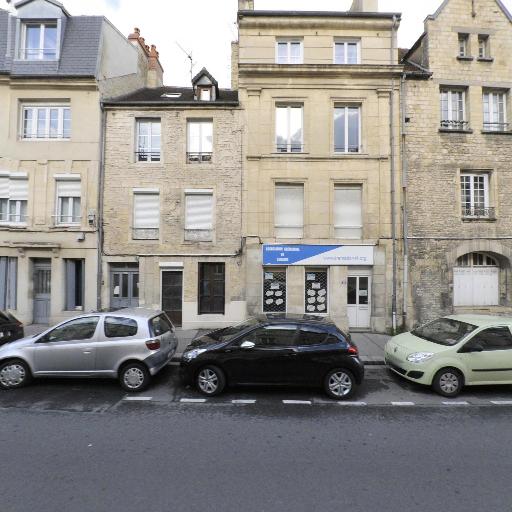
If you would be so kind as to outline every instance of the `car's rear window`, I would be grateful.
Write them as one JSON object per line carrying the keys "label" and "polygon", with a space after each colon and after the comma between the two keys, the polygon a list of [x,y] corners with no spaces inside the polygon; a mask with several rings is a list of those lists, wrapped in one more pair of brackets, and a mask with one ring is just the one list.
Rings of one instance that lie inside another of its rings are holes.
{"label": "car's rear window", "polygon": [[159,336],[164,334],[168,332],[173,332],[173,327],[171,323],[164,314],[162,314],[153,318],[149,321],[150,329],[152,336]]}
{"label": "car's rear window", "polygon": [[138,333],[138,328],[137,321],[133,319],[121,317],[106,317],[104,325],[105,335],[107,338],[130,337],[134,336]]}

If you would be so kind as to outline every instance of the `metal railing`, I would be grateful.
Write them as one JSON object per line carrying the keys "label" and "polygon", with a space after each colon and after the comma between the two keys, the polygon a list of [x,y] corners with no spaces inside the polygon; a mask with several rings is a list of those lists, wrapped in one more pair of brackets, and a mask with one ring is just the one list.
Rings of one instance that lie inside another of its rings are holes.
{"label": "metal railing", "polygon": [[334,148],[334,152],[337,153],[359,153],[360,151],[360,146],[358,145],[356,146],[348,146],[348,148],[343,146],[344,147],[339,147],[335,146]]}
{"label": "metal railing", "polygon": [[276,144],[276,151],[279,153],[300,153],[304,152],[304,145],[299,143],[289,143],[285,144]]}
{"label": "metal railing", "polygon": [[161,152],[159,151],[137,151],[136,153],[135,151],[136,161],[139,162],[160,162],[161,158]]}
{"label": "metal railing", "polygon": [[484,130],[488,131],[503,132],[508,131],[509,129],[509,123],[492,123],[484,122],[483,126]]}
{"label": "metal railing", "polygon": [[58,215],[52,215],[53,222],[54,226],[65,225],[79,225],[81,224],[82,216],[78,216],[57,214]]}
{"label": "metal railing", "polygon": [[491,219],[495,219],[495,207],[472,207],[462,206],[462,218],[478,218]]}
{"label": "metal railing", "polygon": [[442,129],[453,130],[468,130],[469,128],[469,122],[467,121],[451,120],[441,120],[441,127]]}
{"label": "metal railing", "polygon": [[5,213],[7,214],[0,215],[0,223],[5,224],[25,224],[27,220],[28,216],[27,215],[13,214]]}
{"label": "metal railing", "polygon": [[187,162],[192,163],[200,163],[211,162],[212,160],[212,152],[187,152]]}
{"label": "metal railing", "polygon": [[51,60],[56,59],[57,55],[57,48],[21,48],[20,51],[20,55],[22,59],[29,60]]}

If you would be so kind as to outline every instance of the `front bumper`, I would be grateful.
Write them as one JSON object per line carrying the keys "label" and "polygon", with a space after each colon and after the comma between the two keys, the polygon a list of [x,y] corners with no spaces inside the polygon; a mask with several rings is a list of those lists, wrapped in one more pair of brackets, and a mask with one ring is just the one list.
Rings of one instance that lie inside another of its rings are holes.
{"label": "front bumper", "polygon": [[433,376],[432,366],[429,361],[424,364],[415,364],[397,357],[390,353],[385,352],[385,362],[388,368],[392,370],[395,373],[411,381],[426,385],[431,385]]}

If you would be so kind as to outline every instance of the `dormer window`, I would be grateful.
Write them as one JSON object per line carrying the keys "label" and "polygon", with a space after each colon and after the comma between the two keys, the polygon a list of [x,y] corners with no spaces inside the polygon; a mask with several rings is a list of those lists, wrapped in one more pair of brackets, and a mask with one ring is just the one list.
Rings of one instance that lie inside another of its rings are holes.
{"label": "dormer window", "polygon": [[195,100],[202,101],[216,101],[219,96],[219,91],[218,84],[214,77],[204,68],[192,79],[192,84],[194,91],[194,96]]}
{"label": "dormer window", "polygon": [[211,101],[212,94],[211,87],[200,87],[199,89],[198,87],[199,95],[199,99],[202,101]]}
{"label": "dormer window", "polygon": [[27,60],[55,60],[57,57],[57,22],[31,23],[24,23],[22,27],[22,33],[20,49],[21,58]]}

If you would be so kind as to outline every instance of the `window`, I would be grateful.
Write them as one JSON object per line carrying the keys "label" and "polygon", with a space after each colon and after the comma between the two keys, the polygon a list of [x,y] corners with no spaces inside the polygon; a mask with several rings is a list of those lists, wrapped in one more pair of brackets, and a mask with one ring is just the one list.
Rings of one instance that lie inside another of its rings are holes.
{"label": "window", "polygon": [[81,259],[65,259],[65,277],[66,281],[65,298],[65,306],[67,311],[83,310],[84,306],[85,267],[85,260]]}
{"label": "window", "polygon": [[224,314],[225,310],[225,263],[199,263],[199,314]]}
{"label": "window", "polygon": [[286,268],[274,268],[270,269],[264,269],[263,282],[263,313],[285,313],[286,311],[287,292],[286,287]]}
{"label": "window", "polygon": [[490,57],[489,42],[489,36],[487,35],[479,35],[478,38],[478,58],[481,59],[489,59]]}
{"label": "window", "polygon": [[360,119],[360,106],[344,106],[340,105],[335,107],[334,112],[334,151],[337,153],[356,153],[360,151],[360,128],[361,124]]}
{"label": "window", "polygon": [[483,253],[468,253],[458,258],[457,263],[457,267],[498,267],[498,264],[496,260],[490,256]]}
{"label": "window", "polygon": [[470,55],[469,48],[469,34],[459,33],[458,36],[458,42],[459,48],[458,52],[459,57],[463,57],[462,58],[471,56]]}
{"label": "window", "polygon": [[213,192],[210,190],[185,191],[185,240],[190,241],[211,241],[213,237]]}
{"label": "window", "polygon": [[506,106],[507,104],[507,93],[503,92],[493,92],[489,91],[483,93],[484,123],[484,130],[495,131],[504,131],[508,129]]}
{"label": "window", "polygon": [[461,176],[461,195],[462,217],[489,217],[494,216],[494,209],[489,208],[489,175],[484,173],[476,174],[463,173]]}
{"label": "window", "polygon": [[149,323],[150,327],[151,335],[154,336],[160,336],[168,332],[174,332],[174,328],[169,320],[166,315],[162,314],[158,316],[151,319]]}
{"label": "window", "polygon": [[334,64],[360,64],[360,41],[336,41],[334,45]]}
{"label": "window", "polygon": [[52,60],[57,58],[57,23],[25,23],[22,28],[22,36],[20,58],[28,60]]}
{"label": "window", "polygon": [[445,89],[441,89],[441,128],[446,129],[463,130],[467,128],[468,124],[466,120],[465,93],[465,90]]}
{"label": "window", "polygon": [[213,120],[188,120],[188,135],[187,158],[187,162],[192,163],[211,162],[213,150]]}
{"label": "window", "polygon": [[202,87],[198,89],[199,91],[199,100],[202,101],[211,101],[212,97],[212,88],[210,87]]}
{"label": "window", "polygon": [[56,183],[57,192],[56,219],[56,225],[63,225],[80,224],[81,220],[81,181],[77,180],[59,180]]}
{"label": "window", "polygon": [[242,341],[252,341],[257,347],[264,348],[270,348],[289,347],[294,346],[297,332],[297,326],[292,324],[289,325],[285,324],[277,324],[275,325],[268,325],[262,328],[253,331],[244,337]]}
{"label": "window", "polygon": [[25,177],[21,178],[0,176],[0,223],[13,224],[25,224],[27,219],[28,181]]}
{"label": "window", "polygon": [[334,191],[334,229],[336,238],[349,239],[362,239],[362,190],[361,186],[350,186],[336,185]]}
{"label": "window", "polygon": [[[320,345],[326,340],[328,333],[320,328],[309,326],[301,325],[299,330],[298,339],[296,344],[300,346],[309,346]],[[335,339],[334,343],[336,343],[340,340]]]}
{"label": "window", "polygon": [[17,308],[17,258],[13,257],[0,257],[0,310],[15,309]]}
{"label": "window", "polygon": [[136,320],[128,318],[118,317],[106,317],[104,324],[105,336],[108,338],[131,337],[136,335],[138,331],[138,325]]}
{"label": "window", "polygon": [[276,184],[275,189],[275,238],[303,238],[304,234],[304,184]]}
{"label": "window", "polygon": [[46,106],[42,105],[36,106],[28,106],[23,106],[22,113],[23,118],[22,139],[70,139],[71,133],[71,110],[69,106]]}
{"label": "window", "polygon": [[303,64],[303,42],[300,40],[280,40],[277,42],[276,63],[279,64]]}
{"label": "window", "polygon": [[155,240],[159,238],[160,201],[158,192],[150,191],[137,191],[134,193],[133,212],[133,239],[137,239],[141,240],[148,239],[153,239]]}
{"label": "window", "polygon": [[492,327],[484,330],[478,333],[471,339],[467,345],[472,346],[479,344],[483,347],[484,351],[508,350],[512,350],[512,336],[509,327]]}
{"label": "window", "polygon": [[99,319],[96,315],[95,317],[90,317],[80,318],[73,320],[55,328],[39,340],[39,342],[54,342],[73,341],[90,339],[94,336]]}
{"label": "window", "polygon": [[161,158],[161,121],[158,119],[139,119],[137,122],[137,141],[136,162],[159,162]]}
{"label": "window", "polygon": [[281,153],[298,152],[303,152],[303,105],[282,105],[276,107],[276,150]]}
{"label": "window", "polygon": [[306,269],[305,276],[305,312],[308,314],[326,314],[328,311],[328,271],[325,269]]}

